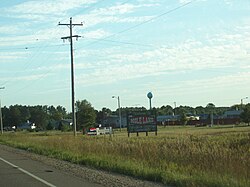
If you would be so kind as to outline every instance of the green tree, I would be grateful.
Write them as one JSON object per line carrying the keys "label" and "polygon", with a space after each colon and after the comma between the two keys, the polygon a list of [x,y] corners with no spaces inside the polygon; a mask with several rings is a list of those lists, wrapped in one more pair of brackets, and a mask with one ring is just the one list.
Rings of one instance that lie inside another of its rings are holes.
{"label": "green tree", "polygon": [[21,118],[22,118],[21,111],[20,111],[18,106],[16,105],[14,106],[10,106],[9,111],[9,118],[11,126],[15,126],[13,125],[17,126],[21,124],[23,122]]}
{"label": "green tree", "polygon": [[196,114],[205,114],[206,113],[205,108],[201,106],[197,106],[195,109]]}
{"label": "green tree", "polygon": [[250,104],[249,103],[246,105],[245,106],[242,113],[241,113],[240,117],[242,121],[248,124],[249,127],[250,123]]}
{"label": "green tree", "polygon": [[65,107],[58,105],[56,108],[57,112],[61,114],[63,119],[65,119],[67,115],[67,112]]}
{"label": "green tree", "polygon": [[47,126],[46,125],[46,130],[53,130],[53,127],[52,122],[49,122]]}
{"label": "green tree", "polygon": [[106,119],[107,116],[111,115],[112,111],[108,108],[103,107],[101,111],[96,111],[98,110],[95,111],[96,115],[96,123],[101,124],[102,124],[104,119]]}
{"label": "green tree", "polygon": [[34,107],[30,107],[30,115],[31,113],[30,121],[35,123],[37,127],[42,129],[46,129],[46,127],[48,123],[48,114],[44,111],[42,106],[32,106]]}
{"label": "green tree", "polygon": [[187,125],[188,119],[185,113],[183,111],[180,115],[180,121],[182,125]]}
{"label": "green tree", "polygon": [[212,103],[208,103],[206,107],[207,111],[210,113],[210,117],[209,117],[211,122],[211,126],[213,126],[213,117],[215,109],[215,105]]}
{"label": "green tree", "polygon": [[76,111],[77,128],[78,130],[83,128],[87,128],[93,126],[95,126],[96,122],[96,114],[94,109],[91,104],[86,100],[82,100],[84,101],[77,101],[76,104]]}
{"label": "green tree", "polygon": [[180,105],[180,106],[174,109],[175,113],[175,115],[179,115],[178,114],[180,115],[184,113],[187,114],[195,114],[196,112],[194,108],[189,106],[184,106]]}
{"label": "green tree", "polygon": [[63,107],[59,105],[59,106],[56,107],[52,106],[46,106],[46,113],[48,113],[50,118],[50,120],[60,121],[61,120],[66,118],[67,114],[66,109]]}
{"label": "green tree", "polygon": [[173,112],[173,108],[169,105],[163,106],[165,105],[161,106],[163,107],[157,108],[157,114],[160,115],[172,115],[174,111]]}

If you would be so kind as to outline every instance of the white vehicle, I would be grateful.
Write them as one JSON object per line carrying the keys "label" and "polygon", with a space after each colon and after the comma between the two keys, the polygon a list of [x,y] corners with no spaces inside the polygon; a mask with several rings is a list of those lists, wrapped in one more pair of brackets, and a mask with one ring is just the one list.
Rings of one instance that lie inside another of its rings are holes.
{"label": "white vehicle", "polygon": [[90,128],[87,133],[87,135],[99,135],[112,134],[112,127],[105,127],[103,128]]}

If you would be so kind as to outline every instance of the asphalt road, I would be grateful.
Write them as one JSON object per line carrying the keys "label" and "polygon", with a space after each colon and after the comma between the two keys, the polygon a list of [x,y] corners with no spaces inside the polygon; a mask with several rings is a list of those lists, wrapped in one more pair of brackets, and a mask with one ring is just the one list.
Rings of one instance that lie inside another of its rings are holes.
{"label": "asphalt road", "polygon": [[3,187],[44,187],[48,186],[52,187],[56,186],[69,187],[75,187],[79,186],[84,187],[100,187],[102,185],[89,182],[85,180],[72,175],[63,171],[58,170],[52,167],[38,161],[32,160],[21,155],[15,153],[0,149],[0,186]]}

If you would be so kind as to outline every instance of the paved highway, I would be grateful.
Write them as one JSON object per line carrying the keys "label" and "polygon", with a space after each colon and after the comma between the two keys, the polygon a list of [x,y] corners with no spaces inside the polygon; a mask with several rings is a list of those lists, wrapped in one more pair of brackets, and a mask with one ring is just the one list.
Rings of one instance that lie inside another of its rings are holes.
{"label": "paved highway", "polygon": [[29,158],[27,158],[22,155],[4,150],[0,149],[0,186],[3,187],[44,187],[48,186],[52,187],[57,186],[68,187],[75,187],[79,186],[84,187],[101,187],[102,185],[97,184],[89,182],[85,180],[72,175],[63,171],[58,170],[52,167],[38,161],[32,160]]}

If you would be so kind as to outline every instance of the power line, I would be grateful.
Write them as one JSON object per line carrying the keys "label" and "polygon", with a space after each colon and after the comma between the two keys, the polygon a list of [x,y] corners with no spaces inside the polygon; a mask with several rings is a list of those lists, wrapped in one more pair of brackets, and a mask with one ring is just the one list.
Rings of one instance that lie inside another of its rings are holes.
{"label": "power line", "polygon": [[[26,63],[22,71],[23,72],[27,70],[31,65],[34,59],[35,58],[39,56],[40,55],[42,54],[38,52],[42,50],[41,49],[45,48],[45,46],[39,46],[38,49],[39,49],[36,54],[37,55],[33,55]],[[11,78],[8,79],[4,82],[0,84],[0,85],[4,85],[2,86],[9,84],[11,82]],[[60,45],[54,45],[53,47],[57,46],[57,49],[61,48],[60,47],[68,45],[69,44],[62,44]],[[18,71],[14,73],[10,76],[12,77],[16,77],[19,73],[21,71]],[[38,66],[39,66],[45,61],[47,60],[45,60],[41,62]]]}
{"label": "power line", "polygon": [[195,0],[188,2],[175,8],[161,14],[145,21],[130,27],[121,31],[110,36],[109,37],[115,36],[116,35],[121,34],[125,32],[129,31],[140,26],[152,21],[166,15],[171,13],[177,11],[177,10],[187,6],[195,1]]}
{"label": "power line", "polygon": [[149,44],[138,43],[123,41],[108,40],[106,39],[92,38],[85,38],[88,39],[97,41],[101,41],[111,43],[115,43],[127,45],[133,45],[143,47],[152,47],[150,48],[154,47],[153,45]]}
{"label": "power line", "polygon": [[[179,6],[165,12],[147,20],[133,26],[127,28],[116,33],[110,35],[106,37],[102,38],[95,42],[93,42],[89,44],[84,46],[84,47],[94,45],[92,44],[100,43],[98,42],[103,41],[112,37],[123,33],[129,31],[138,27],[145,24],[157,19],[164,16],[174,12],[178,10],[187,6],[196,1],[197,0],[193,0],[191,1],[190,1]],[[80,49],[79,47],[78,49]]]}
{"label": "power line", "polygon": [[[30,83],[19,89],[12,93],[14,94],[18,93],[23,90],[29,87],[45,77],[47,76],[45,75],[48,75],[51,71],[55,69],[57,67],[53,67],[55,68],[50,69],[46,72],[41,75],[42,76],[37,79],[33,81],[31,82],[33,83]],[[4,85],[8,84],[11,80],[11,78],[9,78],[7,81],[0,85]],[[17,71],[16,73],[14,73],[11,77],[16,77],[18,73]],[[46,61],[50,58],[48,56],[46,59],[43,60]],[[60,46],[56,49],[58,49],[62,46]],[[58,64],[61,62],[59,61],[60,62],[56,64]]]}
{"label": "power line", "polygon": [[[91,10],[92,9],[98,5],[104,2],[106,0],[100,0],[100,1],[96,3],[91,6],[90,6],[83,10],[79,11],[76,13],[70,16],[73,17],[79,14],[88,11],[86,10]],[[129,2],[130,1],[132,0],[127,0],[124,2],[120,4],[123,5]]]}
{"label": "power line", "polygon": [[[26,46],[28,47],[24,47],[10,48],[5,48],[1,49],[0,47],[0,51],[16,50],[25,50],[34,49],[41,48],[41,46],[39,46],[33,47],[35,46],[31,47],[33,46],[30,47]],[[53,45],[49,45],[42,47],[45,48],[49,48],[59,46],[66,46],[69,44],[57,44]]]}

